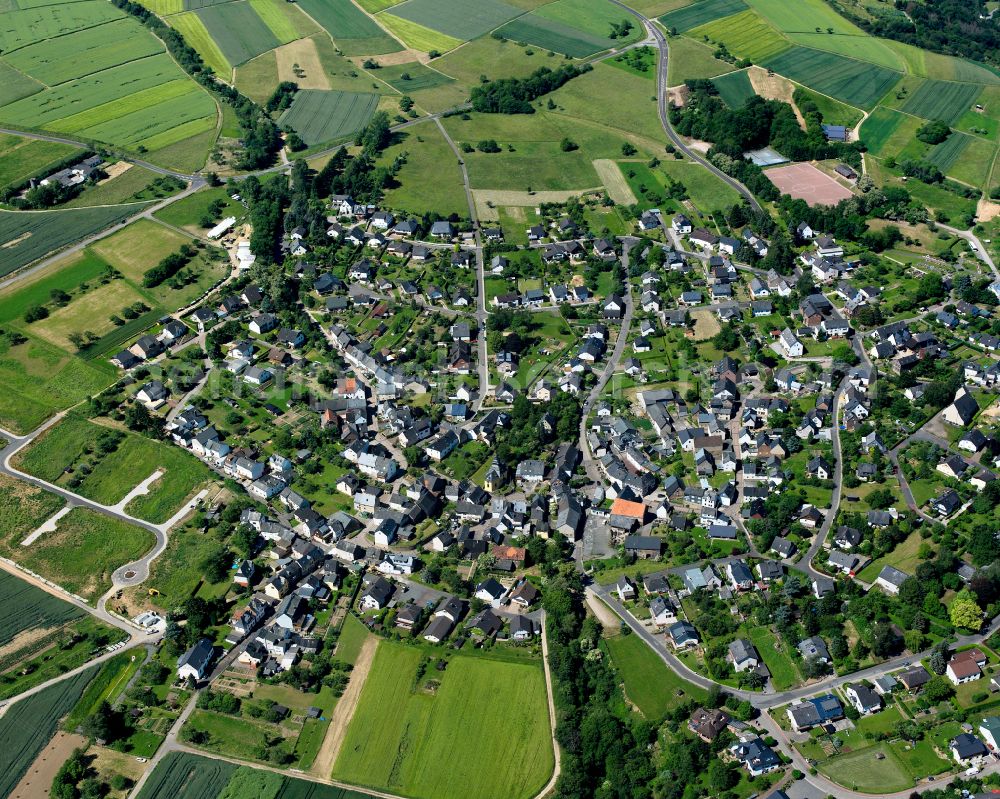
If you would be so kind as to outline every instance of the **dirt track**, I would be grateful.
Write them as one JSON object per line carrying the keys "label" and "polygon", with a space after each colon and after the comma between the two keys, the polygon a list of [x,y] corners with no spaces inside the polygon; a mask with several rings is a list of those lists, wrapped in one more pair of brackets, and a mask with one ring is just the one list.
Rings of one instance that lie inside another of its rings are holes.
{"label": "dirt track", "polygon": [[353,668],[348,686],[332,711],[330,725],[311,769],[312,773],[325,778],[329,778],[346,735],[347,729],[357,707],[361,692],[372,664],[379,640],[374,637],[368,637],[362,646]]}

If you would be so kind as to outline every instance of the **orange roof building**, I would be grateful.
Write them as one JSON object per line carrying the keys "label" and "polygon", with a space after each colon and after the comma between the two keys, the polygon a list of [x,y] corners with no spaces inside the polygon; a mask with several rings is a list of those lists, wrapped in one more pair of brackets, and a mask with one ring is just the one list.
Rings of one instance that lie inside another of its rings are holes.
{"label": "orange roof building", "polygon": [[644,520],[646,511],[645,505],[641,502],[630,501],[619,498],[614,500],[611,510],[611,515],[622,516],[639,520],[640,522]]}

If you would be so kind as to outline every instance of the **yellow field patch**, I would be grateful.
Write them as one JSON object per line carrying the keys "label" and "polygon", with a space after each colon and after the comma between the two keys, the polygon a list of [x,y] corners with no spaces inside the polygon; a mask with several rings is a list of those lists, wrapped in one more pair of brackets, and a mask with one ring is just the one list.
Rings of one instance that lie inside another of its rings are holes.
{"label": "yellow field patch", "polygon": [[691,312],[691,317],[694,323],[694,339],[698,341],[708,340],[721,331],[721,325],[716,315],[709,309],[696,310]]}
{"label": "yellow field patch", "polygon": [[[277,48],[274,51],[277,62],[279,81],[295,82],[300,89],[331,89],[330,84],[321,62],[315,41],[310,38],[295,41]],[[298,65],[299,73],[294,69]]]}
{"label": "yellow field patch", "polygon": [[113,314],[121,314],[122,309],[140,301],[149,306],[149,301],[128,283],[122,280],[115,280],[103,286],[100,286],[81,296],[75,298],[67,305],[52,312],[49,317],[31,325],[31,332],[59,348],[72,352],[76,350],[69,337],[73,334],[88,331],[101,337],[116,327],[108,318]]}
{"label": "yellow field patch", "polygon": [[607,190],[609,197],[616,203],[630,205],[638,203],[617,162],[610,159],[597,159],[592,162],[599,177]]}
{"label": "yellow field patch", "polygon": [[163,258],[179,249],[181,245],[190,242],[186,237],[157,222],[142,219],[115,234],[100,241],[92,246],[92,250],[134,282],[140,283],[146,271],[157,264]]}

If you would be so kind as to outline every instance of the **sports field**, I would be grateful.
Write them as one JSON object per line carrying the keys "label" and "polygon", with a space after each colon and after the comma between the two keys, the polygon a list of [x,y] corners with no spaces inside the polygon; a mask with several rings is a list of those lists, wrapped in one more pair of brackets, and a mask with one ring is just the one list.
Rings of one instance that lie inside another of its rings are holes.
{"label": "sports field", "polygon": [[747,100],[756,95],[746,69],[724,75],[714,79],[713,82],[718,90],[720,98],[731,108],[741,108]]}
{"label": "sports field", "polygon": [[791,47],[791,43],[763,19],[752,9],[705,24],[691,30],[688,34],[699,41],[706,35],[712,41],[724,43],[729,51],[735,56],[748,59],[758,63],[775,56]]}
{"label": "sports field", "polygon": [[408,0],[392,8],[392,15],[410,21],[452,37],[465,41],[475,38],[499,27],[524,12],[520,9],[499,0],[478,0],[474,3],[470,3],[465,0]]}
{"label": "sports field", "polygon": [[788,194],[793,198],[805,200],[809,206],[822,205],[834,205],[841,200],[853,196],[849,190],[809,163],[797,163],[765,170],[765,176],[784,194]]}
{"label": "sports field", "polygon": [[547,714],[544,678],[540,664],[493,661],[483,658],[452,656],[444,672],[429,670],[423,679],[417,679],[417,668],[425,654],[419,649],[384,641],[380,644],[334,768],[333,777],[356,784],[395,791],[421,799],[526,799],[536,794],[552,773],[553,761]]}
{"label": "sports field", "polygon": [[309,146],[349,136],[363,128],[373,114],[378,102],[378,96],[373,94],[316,90],[304,90],[297,93],[292,105],[279,117],[279,125],[295,130]]}
{"label": "sports field", "polygon": [[901,77],[901,73],[833,53],[796,46],[762,62],[764,66],[795,81],[854,106],[869,109],[875,106],[878,102]]}
{"label": "sports field", "polygon": [[917,89],[912,92],[901,108],[905,112],[926,119],[940,119],[950,124],[971,109],[982,89],[980,85],[957,83],[934,80],[928,80],[921,83]]}
{"label": "sports field", "polygon": [[747,3],[742,0],[701,0],[701,1],[663,15],[659,19],[668,30],[675,29],[681,33],[722,18],[745,11],[748,7]]}

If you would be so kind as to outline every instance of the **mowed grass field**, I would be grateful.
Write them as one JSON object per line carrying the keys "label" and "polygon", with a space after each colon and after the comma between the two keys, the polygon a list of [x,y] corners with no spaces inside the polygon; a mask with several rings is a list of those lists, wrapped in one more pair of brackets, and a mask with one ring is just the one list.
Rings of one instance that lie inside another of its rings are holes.
{"label": "mowed grass field", "polygon": [[379,15],[379,23],[388,30],[409,48],[425,52],[447,52],[458,47],[463,43],[462,39],[450,36],[405,18],[400,17],[388,12]]}
{"label": "mowed grass field", "polygon": [[137,559],[150,550],[155,542],[154,535],[145,529],[85,508],[75,508],[58,521],[56,530],[40,537],[29,547],[22,548],[16,555],[20,564],[91,603],[111,588],[111,575],[119,567]]}
{"label": "mowed grass field", "polygon": [[791,47],[791,43],[766,22],[754,10],[749,10],[700,26],[689,31],[690,36],[699,40],[706,36],[712,41],[724,43],[729,51],[735,56],[748,59],[757,63],[775,56]]}
{"label": "mowed grass field", "polygon": [[[150,492],[132,500],[125,509],[130,515],[156,523],[165,522],[178,510],[197,487],[211,478],[211,471],[193,456],[177,447],[129,432],[115,451],[103,456],[88,454],[96,452],[98,439],[107,429],[80,416],[69,414],[17,455],[18,468],[52,483],[66,484],[72,473],[83,479],[73,490],[80,494],[101,504],[112,505],[118,503],[138,484],[159,470],[165,473],[150,486]],[[84,462],[88,464],[87,470],[80,469]]]}
{"label": "mowed grass field", "polygon": [[396,791],[422,799],[491,799],[500,795],[509,799],[525,799],[535,794],[545,783],[553,770],[552,745],[549,732],[544,677],[540,664],[492,661],[484,658],[453,656],[444,672],[429,671],[427,677],[441,682],[434,692],[417,685],[416,671],[423,655],[421,650],[384,641],[380,644],[335,765],[333,776],[355,784]]}
{"label": "mowed grass field", "polygon": [[705,696],[704,690],[697,686],[684,680],[665,664],[659,656],[637,635],[617,635],[606,639],[605,643],[615,668],[622,680],[627,698],[638,707],[644,716],[652,722],[656,722],[664,717],[669,710],[687,701],[701,701]]}
{"label": "mowed grass field", "polygon": [[378,102],[378,95],[365,93],[315,90],[303,90],[297,93],[292,104],[278,119],[281,125],[295,130],[309,146],[350,136],[365,126],[373,114]]}
{"label": "mowed grass field", "polygon": [[60,143],[36,140],[9,134],[0,134],[0,188],[38,176],[43,176],[49,172],[52,167],[64,159],[81,152],[78,148]]}
{"label": "mowed grass field", "polygon": [[[165,53],[162,44],[136,21],[106,2],[83,0],[79,2],[59,2],[5,13],[0,38],[0,52],[4,52],[0,75],[23,74],[26,78],[14,78],[12,90],[0,89],[0,123],[71,134],[76,138],[106,143],[153,154],[162,151],[185,167],[204,165],[217,112],[216,102]],[[30,92],[25,80],[38,82],[37,91]],[[174,147],[185,142],[186,148]]]}
{"label": "mowed grass field", "polygon": [[465,0],[408,0],[392,8],[392,16],[410,21],[457,39],[465,41],[475,38],[491,31],[523,13],[523,10],[500,0],[478,0],[474,3],[470,3]]}

